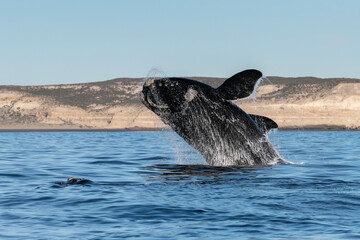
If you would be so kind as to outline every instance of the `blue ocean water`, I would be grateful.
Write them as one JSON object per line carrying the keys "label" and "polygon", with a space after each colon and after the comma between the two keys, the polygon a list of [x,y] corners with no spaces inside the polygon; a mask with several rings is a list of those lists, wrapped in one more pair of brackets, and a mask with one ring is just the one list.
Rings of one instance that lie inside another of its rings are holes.
{"label": "blue ocean water", "polygon": [[[289,132],[273,132],[269,137],[283,157],[295,164],[256,168],[210,167],[205,165],[201,157],[172,132],[0,132],[0,239],[222,239],[360,239],[360,132]],[[93,182],[83,185],[63,185],[56,183],[72,177],[89,179]]]}

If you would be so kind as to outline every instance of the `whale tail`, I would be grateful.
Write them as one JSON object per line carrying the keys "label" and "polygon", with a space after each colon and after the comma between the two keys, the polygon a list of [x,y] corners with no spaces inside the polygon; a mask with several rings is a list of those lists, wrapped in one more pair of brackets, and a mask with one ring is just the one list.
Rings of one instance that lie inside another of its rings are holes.
{"label": "whale tail", "polygon": [[262,73],[258,70],[250,69],[251,70],[246,70],[238,73],[229,78],[220,86],[216,89],[216,92],[222,97],[227,100],[233,100],[248,97],[251,95],[254,90],[257,81],[262,77]]}

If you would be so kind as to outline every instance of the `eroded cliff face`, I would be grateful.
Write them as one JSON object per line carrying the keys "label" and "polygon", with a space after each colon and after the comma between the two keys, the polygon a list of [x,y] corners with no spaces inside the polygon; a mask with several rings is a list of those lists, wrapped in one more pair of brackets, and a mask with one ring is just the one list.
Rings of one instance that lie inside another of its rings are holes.
{"label": "eroded cliff face", "polygon": [[3,86],[0,89],[0,129],[126,129],[159,128],[164,126],[160,120],[151,112],[141,105],[138,99],[138,93],[141,88],[141,81],[126,80],[126,79],[122,81],[109,81],[100,83],[96,83],[69,85],[27,87]]}
{"label": "eroded cliff face", "polygon": [[257,91],[256,104],[248,99],[235,101],[237,104],[247,112],[257,114],[268,116],[277,122],[280,128],[285,129],[333,129],[360,130],[360,83],[340,83],[328,89],[312,84],[303,86],[303,92],[295,92],[286,96],[280,91],[286,86],[282,85],[272,85],[260,86]]}
{"label": "eroded cliff face", "polygon": [[[144,107],[139,100],[138,94],[143,83],[143,79],[116,79],[108,81],[82,84],[43,86],[0,86],[0,130],[33,129],[85,129],[168,129],[156,115]],[[256,90],[255,98],[249,98],[235,101],[236,104],[249,113],[267,116],[275,120],[282,129],[360,129],[360,80],[354,79],[347,79],[283,78],[269,77],[267,81],[263,81]],[[198,79],[214,86],[220,85],[224,79],[209,78],[211,79],[200,78]]]}

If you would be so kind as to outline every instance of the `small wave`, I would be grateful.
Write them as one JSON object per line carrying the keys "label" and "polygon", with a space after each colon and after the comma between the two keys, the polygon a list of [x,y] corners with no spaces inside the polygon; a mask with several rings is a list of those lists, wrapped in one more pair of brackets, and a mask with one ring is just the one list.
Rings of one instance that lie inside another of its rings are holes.
{"label": "small wave", "polygon": [[138,158],[136,160],[144,161],[142,160],[170,160],[170,158],[168,157],[154,156],[152,157],[150,157]]}
{"label": "small wave", "polygon": [[[148,176],[148,180],[182,181],[184,180],[188,180],[203,181],[210,182],[216,179],[216,182],[221,182],[222,178],[226,179],[230,176],[240,176],[244,174],[248,174],[256,171],[260,168],[254,168],[234,166],[220,166],[198,165],[186,165],[164,164],[158,164],[152,166],[146,167],[147,170],[151,170],[153,173],[151,176]],[[157,173],[155,176],[154,173]]]}
{"label": "small wave", "polygon": [[130,165],[135,163],[124,162],[126,161],[114,160],[109,161],[103,160],[99,160],[97,161],[93,161],[89,163],[92,164],[102,164],[117,165]]}
{"label": "small wave", "polygon": [[96,159],[104,159],[102,160],[107,159],[111,159],[114,157],[110,156],[97,156],[93,158]]}
{"label": "small wave", "polygon": [[26,175],[13,173],[0,173],[0,176],[9,177],[19,178],[23,178],[27,177]]}
{"label": "small wave", "polygon": [[304,162],[295,162],[284,160],[284,162],[279,164],[282,165],[280,164],[284,165],[302,165],[306,163]]}
{"label": "small wave", "polygon": [[295,162],[289,161],[283,158],[277,158],[275,159],[271,162],[268,164],[267,164],[268,166],[279,165],[297,165],[301,164],[300,165],[304,164],[304,162]]}

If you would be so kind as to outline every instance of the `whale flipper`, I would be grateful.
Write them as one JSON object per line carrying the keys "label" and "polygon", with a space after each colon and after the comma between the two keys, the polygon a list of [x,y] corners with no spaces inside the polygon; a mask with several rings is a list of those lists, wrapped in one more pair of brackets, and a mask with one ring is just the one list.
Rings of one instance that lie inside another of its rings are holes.
{"label": "whale flipper", "polygon": [[247,97],[251,95],[254,90],[257,81],[262,77],[262,73],[260,71],[250,69],[252,70],[246,70],[238,73],[229,78],[220,86],[216,89],[216,92],[222,97],[227,100],[233,100]]}
{"label": "whale flipper", "polygon": [[256,115],[249,114],[249,115],[254,121],[260,129],[262,129],[264,133],[266,133],[272,129],[278,128],[278,126],[276,122],[271,119],[264,116]]}

